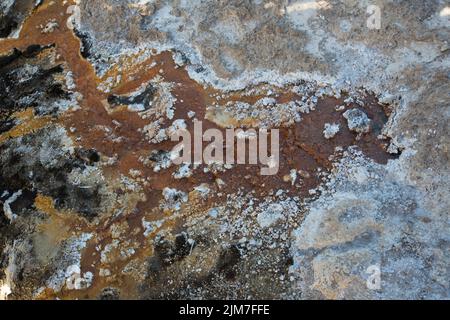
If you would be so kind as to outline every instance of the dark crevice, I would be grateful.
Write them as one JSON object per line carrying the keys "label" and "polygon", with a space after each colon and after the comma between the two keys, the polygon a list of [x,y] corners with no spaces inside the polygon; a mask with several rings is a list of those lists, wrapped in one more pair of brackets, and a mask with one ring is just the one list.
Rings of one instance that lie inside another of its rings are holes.
{"label": "dark crevice", "polygon": [[86,59],[90,58],[92,55],[92,41],[87,33],[81,31],[77,29],[74,29],[74,34],[79,38],[81,42],[80,51],[81,56]]}
{"label": "dark crevice", "polygon": [[128,105],[139,104],[144,106],[144,109],[148,109],[152,102],[157,91],[155,87],[150,84],[140,93],[135,95],[128,96],[114,95],[110,95],[108,98],[108,103],[113,106],[122,105]]}

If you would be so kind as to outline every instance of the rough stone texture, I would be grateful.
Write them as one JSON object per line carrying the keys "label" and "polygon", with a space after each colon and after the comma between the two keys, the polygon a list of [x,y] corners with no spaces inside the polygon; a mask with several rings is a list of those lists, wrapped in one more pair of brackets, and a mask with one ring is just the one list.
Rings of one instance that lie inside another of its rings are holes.
{"label": "rough stone texture", "polygon": [[28,108],[33,108],[38,115],[54,116],[71,108],[77,107],[76,97],[70,89],[71,83],[70,75],[64,79],[64,69],[63,65],[55,63],[55,59],[56,53],[53,47],[42,47],[38,45],[32,45],[22,51],[15,49],[9,54],[0,59],[0,99],[2,102],[2,108],[0,114],[0,132],[7,131],[13,127],[13,120],[11,117],[13,113],[26,110]]}
{"label": "rough stone texture", "polygon": [[[292,248],[295,262],[290,271],[299,278],[296,288],[303,298],[354,299],[440,299],[448,297],[448,278],[450,270],[448,264],[448,235],[446,229],[449,222],[448,215],[428,209],[423,200],[426,196],[405,179],[401,163],[391,162],[387,167],[368,163],[361,157],[348,155],[338,167],[336,174],[331,177],[329,182],[332,186],[329,191],[313,204],[308,215],[300,227],[293,233],[295,241]],[[367,290],[365,279],[372,273],[368,268],[373,265],[381,269],[381,289],[372,291]],[[430,232],[435,235],[445,235],[442,237],[430,236]]]}
{"label": "rough stone texture", "polygon": [[[445,1],[378,1],[382,14],[382,29],[370,30],[366,27],[368,3],[355,1],[259,1],[204,1],[193,3],[186,1],[152,1],[140,5],[138,1],[122,2],[99,0],[81,2],[81,29],[92,37],[96,52],[102,59],[98,62],[109,61],[122,51],[145,46],[178,49],[194,65],[200,64],[202,68],[190,68],[191,76],[226,87],[242,87],[250,83],[287,81],[284,79],[311,78],[340,83],[346,81],[355,86],[363,86],[369,89],[377,89],[381,95],[385,90],[392,94],[402,86],[401,71],[405,69],[414,69],[417,63],[440,64],[448,44],[448,16],[440,16],[440,12],[445,8]],[[119,43],[117,30],[121,30]],[[310,3],[305,8],[301,4]]]}
{"label": "rough stone texture", "polygon": [[[440,15],[446,5],[446,1],[376,1],[381,9],[381,30],[369,30],[366,26],[367,1],[312,1],[312,7],[302,11],[302,1],[274,1],[269,4],[261,1],[203,1],[199,3],[153,1],[145,6],[132,9],[106,1],[95,1],[97,5],[81,7],[86,14],[108,5],[110,11],[120,10],[125,17],[133,16],[135,20],[122,19],[118,24],[128,23],[120,38],[131,44],[156,43],[162,47],[172,47],[182,52],[195,65],[203,65],[201,72],[190,69],[193,77],[221,87],[231,88],[264,81],[279,83],[294,78],[319,79],[348,90],[359,85],[372,90],[386,101],[398,106],[384,132],[394,138],[394,147],[404,151],[400,159],[383,168],[375,168],[367,161],[359,167],[340,167],[330,195],[322,195],[312,207],[301,227],[295,230],[292,251],[298,262],[292,272],[299,277],[297,294],[302,297],[347,298],[449,298],[448,213],[449,208],[448,195],[448,125],[439,119],[449,119],[449,16]],[[93,25],[108,15],[106,9],[102,15],[82,15],[82,26],[106,49],[116,37],[105,24],[101,29]],[[365,287],[364,273],[370,264],[378,264],[382,270],[383,290],[372,292]],[[352,181],[347,170],[361,168],[363,173]],[[366,131],[368,126],[355,128],[349,119],[350,129]],[[111,53],[100,50],[100,54],[111,58]],[[367,174],[368,170],[377,170],[373,176]],[[141,10],[141,17],[135,14],[135,10]]]}
{"label": "rough stone texture", "polygon": [[23,23],[26,18],[32,11],[41,1],[29,0],[16,1],[14,0],[5,0],[0,3],[0,38],[13,37],[18,37],[20,31]]}
{"label": "rough stone texture", "polygon": [[[60,4],[44,2],[22,27],[31,38],[2,40],[0,65],[0,185],[0,298],[153,298],[384,299],[450,299],[449,145],[450,85],[450,21],[448,1],[391,0],[377,1],[332,0],[326,1],[250,1],[81,0]],[[174,166],[168,156],[168,134],[181,125],[190,127],[196,118],[219,127],[283,127],[288,150],[300,149],[298,156],[283,158],[285,171],[267,181],[253,173],[226,166]],[[0,37],[10,37],[13,23],[16,29],[32,9],[18,9],[19,1],[7,1],[0,6]],[[381,30],[367,28],[367,7],[373,3],[381,9]],[[78,5],[81,15],[73,33],[64,27],[69,5]],[[380,272],[381,287],[373,290],[366,284],[376,267]],[[328,140],[325,124],[339,124],[339,131]],[[60,27],[45,33],[41,27],[55,19]],[[301,127],[310,141],[298,140],[295,134]],[[295,167],[297,159],[305,168]],[[331,105],[331,114],[322,110]]]}

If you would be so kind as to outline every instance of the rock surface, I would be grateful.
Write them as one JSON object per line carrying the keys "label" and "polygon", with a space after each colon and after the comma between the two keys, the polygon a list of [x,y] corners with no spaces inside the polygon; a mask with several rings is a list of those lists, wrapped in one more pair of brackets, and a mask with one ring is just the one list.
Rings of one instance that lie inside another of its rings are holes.
{"label": "rock surface", "polygon": [[[449,147],[450,19],[446,0],[374,1],[332,0],[323,1],[249,0],[240,1],[87,0],[59,2],[7,1],[0,4],[0,247],[0,299],[75,299],[259,298],[274,299],[450,299]],[[258,165],[175,165],[171,156],[170,134],[183,127],[192,132],[197,119],[203,122],[204,129],[247,128],[280,128],[280,167],[277,175],[261,177]]]}

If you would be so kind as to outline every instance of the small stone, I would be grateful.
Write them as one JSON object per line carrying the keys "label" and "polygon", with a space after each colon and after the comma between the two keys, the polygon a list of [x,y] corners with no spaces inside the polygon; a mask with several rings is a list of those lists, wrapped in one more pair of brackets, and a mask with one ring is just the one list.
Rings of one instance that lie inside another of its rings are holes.
{"label": "small stone", "polygon": [[343,115],[346,120],[347,118],[348,127],[350,130],[359,133],[366,133],[370,131],[370,129],[371,121],[365,113],[359,109],[355,108],[353,109],[347,110]]}
{"label": "small stone", "polygon": [[340,128],[339,124],[333,123],[334,124],[326,123],[324,127],[324,129],[323,133],[325,138],[327,139],[331,139],[339,132]]}

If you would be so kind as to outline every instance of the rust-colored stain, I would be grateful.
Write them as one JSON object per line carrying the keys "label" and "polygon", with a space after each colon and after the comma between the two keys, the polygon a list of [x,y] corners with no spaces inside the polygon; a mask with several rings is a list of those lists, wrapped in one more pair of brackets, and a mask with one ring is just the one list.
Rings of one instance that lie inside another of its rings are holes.
{"label": "rust-colored stain", "polygon": [[[149,143],[141,129],[155,119],[142,119],[139,114],[120,107],[108,111],[107,102],[109,94],[123,95],[132,92],[158,75],[166,82],[175,83],[171,94],[176,98],[174,119],[185,119],[189,130],[193,132],[193,123],[187,116],[188,111],[194,111],[198,119],[203,121],[204,130],[211,128],[224,129],[205,119],[207,107],[218,101],[222,105],[229,101],[256,102],[261,96],[245,96],[238,92],[228,94],[225,100],[217,101],[216,96],[221,93],[212,88],[206,88],[190,78],[186,70],[175,65],[170,51],[153,56],[129,70],[122,77],[122,82],[109,93],[104,93],[97,88],[106,77],[117,75],[117,70],[110,71],[103,79],[99,79],[90,63],[80,56],[80,41],[66,25],[68,7],[72,1],[66,3],[45,1],[26,21],[18,39],[2,40],[0,48],[1,53],[8,53],[14,48],[22,50],[32,44],[48,45],[54,43],[59,56],[57,61],[66,63],[75,80],[76,90],[83,95],[79,110],[68,112],[55,119],[34,116],[28,112],[16,116],[22,122],[10,131],[0,135],[0,143],[11,137],[24,135],[51,122],[63,125],[72,135],[74,143],[85,148],[94,148],[104,157],[117,157],[117,162],[102,168],[106,178],[111,181],[119,179],[121,175],[130,176],[130,170],[139,170],[141,179],[149,183],[142,187],[141,194],[131,197],[123,214],[117,217],[104,214],[96,225],[85,223],[56,214],[50,199],[39,196],[36,200],[36,207],[42,211],[55,216],[52,221],[57,224],[76,223],[82,232],[92,232],[96,235],[88,243],[82,257],[82,272],[91,271],[94,275],[94,281],[90,289],[77,291],[62,290],[59,294],[46,290],[41,294],[40,298],[96,298],[105,286],[120,285],[123,298],[137,297],[137,281],[121,272],[131,260],[145,261],[153,252],[151,239],[159,230],[146,237],[142,234],[142,218],[157,220],[172,213],[160,210],[161,191],[167,186],[190,193],[200,183],[207,183],[216,190],[210,198],[200,201],[205,208],[219,202],[228,195],[240,189],[250,192],[254,189],[256,197],[263,197],[273,190],[283,189],[293,196],[309,197],[309,189],[315,189],[322,182],[317,170],[331,171],[336,147],[358,146],[367,156],[380,163],[386,163],[390,156],[385,150],[387,142],[376,138],[388,117],[387,111],[371,95],[366,99],[364,110],[373,122],[374,130],[359,137],[348,129],[341,111],[336,111],[335,107],[343,104],[344,99],[328,98],[320,99],[315,111],[302,115],[302,121],[292,126],[280,128],[280,169],[276,176],[261,176],[259,165],[238,165],[232,169],[217,173],[203,173],[204,165],[195,170],[193,176],[178,180],[173,178],[174,167],[155,173],[152,168],[143,164],[140,158],[149,156],[153,150],[170,150],[177,143],[168,141],[156,144]],[[99,250],[112,241],[111,228],[118,225],[122,227],[130,244],[134,244],[134,253],[126,259],[116,259],[110,264],[102,263]],[[333,139],[325,139],[323,133],[324,123],[339,123],[341,129]],[[53,19],[60,25],[51,33],[43,34],[38,27]],[[277,97],[278,102],[283,103],[301,98],[288,90]],[[300,172],[299,184],[293,184],[285,179],[293,168]],[[182,223],[182,217],[174,217],[169,224],[160,228],[175,228]],[[99,268],[108,268],[114,277],[99,277]],[[120,141],[107,140],[108,135],[123,137]],[[216,185],[217,178],[226,183],[220,190]],[[112,132],[100,131],[101,126],[112,128]],[[167,118],[163,126],[170,126]],[[46,230],[53,229],[47,225]]]}

